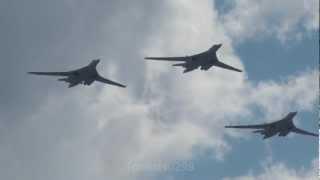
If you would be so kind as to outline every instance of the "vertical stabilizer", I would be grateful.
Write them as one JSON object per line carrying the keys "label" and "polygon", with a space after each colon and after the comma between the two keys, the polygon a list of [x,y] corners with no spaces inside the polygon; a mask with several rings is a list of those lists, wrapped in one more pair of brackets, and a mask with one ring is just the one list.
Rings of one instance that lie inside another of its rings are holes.
{"label": "vertical stabilizer", "polygon": [[212,46],[209,50],[210,51],[216,53],[216,52],[220,47],[221,49],[222,44],[216,44]]}

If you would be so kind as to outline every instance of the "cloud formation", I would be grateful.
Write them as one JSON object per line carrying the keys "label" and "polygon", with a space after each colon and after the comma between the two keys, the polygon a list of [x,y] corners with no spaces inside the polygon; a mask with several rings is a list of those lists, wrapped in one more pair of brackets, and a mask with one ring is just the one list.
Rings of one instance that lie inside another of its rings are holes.
{"label": "cloud formation", "polygon": [[262,0],[258,1],[254,0],[241,0],[233,1],[229,3],[231,8],[225,14],[221,15],[222,20],[228,34],[237,41],[253,38],[274,37],[282,41],[293,39],[299,39],[304,35],[304,31],[307,32],[317,30],[319,27],[319,1],[315,0],[285,0],[281,1],[271,0]]}
{"label": "cloud formation", "polygon": [[314,180],[318,179],[316,171],[317,172],[318,170],[316,160],[313,160],[311,168],[305,169],[304,168],[297,171],[297,170],[287,167],[285,164],[281,163],[277,163],[267,167],[264,167],[263,172],[262,172],[258,174],[253,174],[252,172],[247,175],[231,178],[224,178],[224,180],[271,180],[269,179],[278,180],[302,180],[300,179],[307,180]]}

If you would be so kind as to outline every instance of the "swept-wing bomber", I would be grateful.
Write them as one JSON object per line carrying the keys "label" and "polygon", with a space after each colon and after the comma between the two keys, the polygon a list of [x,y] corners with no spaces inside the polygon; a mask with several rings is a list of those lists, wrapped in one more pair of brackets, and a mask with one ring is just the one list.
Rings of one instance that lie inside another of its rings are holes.
{"label": "swept-wing bomber", "polygon": [[263,135],[264,135],[263,139],[269,138],[273,136],[278,134],[278,136],[285,136],[292,132],[300,134],[318,137],[319,135],[314,133],[303,130],[296,127],[293,122],[293,118],[296,116],[297,112],[289,112],[285,117],[280,120],[274,122],[262,124],[254,125],[247,125],[229,126],[225,126],[225,128],[235,128],[254,129],[258,129],[252,132],[255,133],[259,133]]}
{"label": "swept-wing bomber", "polygon": [[218,58],[216,54],[217,50],[223,45],[221,44],[217,44],[215,45],[214,45],[208,50],[204,52],[194,55],[190,56],[178,57],[145,57],[145,59],[150,60],[174,61],[179,61],[182,63],[173,64],[173,66],[180,66],[184,68],[183,74],[188,72],[199,68],[199,66],[201,70],[207,70],[214,66],[234,71],[241,72],[243,71],[241,70],[226,64],[218,60]]}
{"label": "swept-wing bomber", "polygon": [[98,81],[104,83],[121,87],[125,88],[126,86],[121,84],[102,77],[103,76],[100,76],[96,69],[96,67],[100,61],[99,59],[95,59],[90,62],[90,64],[84,67],[72,71],[62,72],[27,72],[30,74],[39,75],[58,76],[62,76],[65,78],[61,78],[57,80],[62,81],[69,83],[69,88],[75,86],[79,84],[87,85],[91,85],[94,81]]}

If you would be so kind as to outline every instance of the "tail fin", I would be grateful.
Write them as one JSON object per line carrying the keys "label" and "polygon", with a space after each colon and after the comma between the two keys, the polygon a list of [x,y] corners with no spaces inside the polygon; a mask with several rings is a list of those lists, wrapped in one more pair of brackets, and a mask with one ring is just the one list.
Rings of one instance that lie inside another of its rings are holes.
{"label": "tail fin", "polygon": [[95,59],[91,61],[89,65],[90,66],[94,66],[95,68],[100,61],[100,59]]}
{"label": "tail fin", "polygon": [[209,50],[210,51],[214,52],[215,53],[220,47],[221,49],[222,44],[216,44],[212,46]]}
{"label": "tail fin", "polygon": [[286,117],[288,120],[292,120],[297,114],[296,110],[295,112],[289,112]]}

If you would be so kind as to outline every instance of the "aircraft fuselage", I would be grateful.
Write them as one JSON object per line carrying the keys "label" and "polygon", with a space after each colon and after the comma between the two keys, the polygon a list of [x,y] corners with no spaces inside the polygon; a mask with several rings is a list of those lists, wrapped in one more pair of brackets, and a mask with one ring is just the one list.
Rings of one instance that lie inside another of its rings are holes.
{"label": "aircraft fuselage", "polygon": [[173,66],[182,66],[185,68],[186,68],[184,72],[185,73],[198,68],[200,67],[201,70],[207,70],[211,68],[218,60],[216,54],[214,53],[210,53],[210,51],[208,51],[195,55],[187,57],[188,60],[187,60],[183,63],[174,64]]}
{"label": "aircraft fuselage", "polygon": [[271,137],[278,134],[280,136],[284,136],[288,135],[291,131],[291,130],[295,128],[294,124],[293,123],[293,117],[295,116],[294,112],[293,114],[288,114],[287,116],[280,120],[276,122],[270,123],[264,129],[260,131],[258,129],[259,133],[260,133],[264,135],[264,139],[267,138]]}
{"label": "aircraft fuselage", "polygon": [[68,76],[66,81],[70,83],[74,86],[80,84],[89,85],[93,83],[98,76],[98,73],[95,66],[91,66],[89,65],[87,66],[74,71],[70,76]]}

